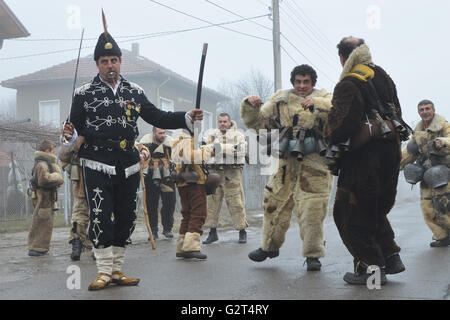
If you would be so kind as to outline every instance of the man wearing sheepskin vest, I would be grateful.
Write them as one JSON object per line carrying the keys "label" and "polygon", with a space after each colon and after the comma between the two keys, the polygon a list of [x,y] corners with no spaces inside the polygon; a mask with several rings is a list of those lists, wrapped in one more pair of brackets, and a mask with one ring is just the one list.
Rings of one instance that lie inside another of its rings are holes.
{"label": "man wearing sheepskin vest", "polygon": [[[381,285],[386,282],[386,274],[394,274],[406,270],[399,256],[400,248],[394,240],[394,232],[388,220],[387,215],[393,206],[395,200],[401,154],[399,137],[393,129],[387,138],[373,138],[359,148],[343,153],[340,159],[340,168],[333,215],[342,240],[354,259],[354,272],[345,274],[344,279],[347,283],[365,285],[373,265],[378,266],[381,270]],[[334,90],[332,103],[333,107],[329,114],[324,130],[324,134],[331,144],[337,145],[359,135],[360,130],[366,126],[372,131],[372,122],[381,111],[378,103],[392,103],[401,118],[401,110],[394,82],[384,70],[373,63],[369,48],[362,39],[347,36],[338,45],[340,59],[343,69],[340,79]],[[382,124],[380,119],[376,125]]]}
{"label": "man wearing sheepskin vest", "polygon": [[223,157],[215,157],[207,164],[211,171],[220,175],[221,181],[214,194],[207,196],[207,202],[208,212],[205,227],[209,227],[210,231],[207,239],[202,243],[209,244],[218,240],[217,229],[221,207],[224,197],[233,222],[234,228],[239,231],[239,243],[246,243],[246,232],[245,228],[247,227],[244,192],[242,184],[242,173],[245,162],[245,156],[247,148],[247,143],[244,134],[238,130],[236,122],[231,120],[229,114],[225,113],[221,113],[218,117],[218,124],[219,128],[215,129],[208,133],[206,140],[206,144],[211,144],[215,142],[221,144]]}
{"label": "man wearing sheepskin vest", "polygon": [[[429,100],[421,100],[418,105],[418,113],[422,120],[416,125],[413,135],[408,143],[416,143],[417,147],[417,152],[408,152],[407,146],[402,150],[401,171],[408,164],[417,161],[426,169],[439,165],[450,166],[450,125],[444,117],[436,113],[434,104]],[[424,218],[426,223],[433,233],[432,237],[434,241],[430,243],[430,247],[446,247],[450,245],[450,184],[434,188],[422,180],[420,185],[421,195],[421,206]]]}
{"label": "man wearing sheepskin vest", "polygon": [[32,172],[33,176],[35,189],[32,195],[32,202],[34,209],[32,220],[32,225],[28,237],[28,242],[29,256],[39,256],[48,254],[53,227],[53,216],[56,209],[57,193],[57,188],[62,185],[64,181],[59,168],[56,163],[55,148],[55,143],[44,139],[39,146],[38,151],[35,152],[35,165]]}
{"label": "man wearing sheepskin vest", "polygon": [[173,138],[166,135],[166,130],[154,127],[152,134],[145,134],[139,142],[148,148],[150,153],[150,157],[148,161],[147,172],[145,178],[146,190],[147,194],[146,196],[149,220],[154,239],[158,239],[158,206],[160,197],[162,202],[161,213],[161,223],[163,227],[163,235],[167,238],[173,238],[172,230],[174,222],[174,214],[176,199],[175,190],[175,186],[170,175],[171,163],[171,150],[173,142]]}
{"label": "man wearing sheepskin vest", "polygon": [[203,232],[202,228],[205,222],[207,211],[207,198],[205,185],[207,176],[202,166],[207,161],[215,154],[212,146],[206,145],[199,148],[194,148],[194,137],[184,131],[174,142],[172,150],[172,159],[176,165],[176,169],[178,174],[177,185],[181,203],[181,210],[182,218],[179,230],[179,234],[176,245],[176,257],[191,259],[193,258],[203,260],[207,258],[207,255],[201,252],[201,245],[200,238]]}
{"label": "man wearing sheepskin vest", "polygon": [[279,250],[285,240],[285,235],[289,227],[292,213],[295,209],[300,229],[300,237],[303,241],[303,256],[306,257],[307,271],[318,271],[322,268],[319,259],[325,256],[325,245],[323,227],[323,222],[327,212],[328,201],[332,184],[332,177],[326,165],[324,156],[319,155],[319,143],[323,124],[330,109],[332,96],[325,89],[319,90],[314,88],[317,79],[317,75],[314,69],[307,65],[301,65],[294,68],[291,73],[291,82],[294,89],[278,90],[261,108],[262,102],[259,97],[251,96],[244,98],[241,105],[241,116],[246,126],[255,130],[264,129],[278,129],[292,127],[292,133],[288,136],[291,142],[299,141],[305,145],[306,141],[310,142],[308,150],[303,156],[303,160],[295,156],[289,148],[279,160],[279,165],[276,173],[271,176],[265,188],[263,231],[261,247],[248,255],[250,259],[257,262],[264,261],[267,257],[273,258],[279,255]]}

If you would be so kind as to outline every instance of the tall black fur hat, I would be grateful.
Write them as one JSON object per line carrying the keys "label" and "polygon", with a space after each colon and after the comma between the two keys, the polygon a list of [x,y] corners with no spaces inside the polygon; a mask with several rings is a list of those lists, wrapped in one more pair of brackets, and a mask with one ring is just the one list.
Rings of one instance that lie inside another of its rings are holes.
{"label": "tall black fur hat", "polygon": [[121,58],[122,54],[121,50],[115,41],[109,33],[108,33],[106,37],[104,32],[99,36],[94,52],[94,60],[97,61],[102,56],[117,56]]}
{"label": "tall black fur hat", "polygon": [[97,61],[102,56],[116,56],[121,57],[122,53],[119,47],[113,38],[107,30],[106,19],[102,8],[102,20],[104,29],[104,33],[100,35],[95,48],[94,53],[94,60]]}

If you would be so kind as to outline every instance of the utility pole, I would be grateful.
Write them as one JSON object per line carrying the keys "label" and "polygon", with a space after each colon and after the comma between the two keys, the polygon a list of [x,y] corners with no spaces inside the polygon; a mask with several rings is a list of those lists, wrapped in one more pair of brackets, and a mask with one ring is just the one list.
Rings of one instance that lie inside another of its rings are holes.
{"label": "utility pole", "polygon": [[275,91],[276,91],[282,88],[281,71],[281,56],[280,35],[279,4],[279,0],[272,0],[272,8],[273,30],[273,41],[274,63],[274,87]]}

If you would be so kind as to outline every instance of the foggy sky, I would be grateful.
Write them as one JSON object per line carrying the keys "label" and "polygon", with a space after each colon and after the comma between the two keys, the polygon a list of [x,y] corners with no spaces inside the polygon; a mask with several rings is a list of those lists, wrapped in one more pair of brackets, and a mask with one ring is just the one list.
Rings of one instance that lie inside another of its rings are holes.
{"label": "foggy sky", "polygon": [[[307,1],[301,0],[282,0],[281,5],[281,44],[288,54],[282,50],[282,76],[284,89],[290,87],[289,73],[296,64],[310,63],[318,72],[317,88],[325,88],[332,92],[341,72],[336,46],[342,37],[351,35],[364,38],[371,50],[374,62],[380,65],[389,73],[396,83],[405,119],[408,123],[419,121],[416,109],[418,101],[426,98],[434,101],[438,113],[450,119],[450,110],[447,106],[450,96],[447,86],[450,67],[446,60],[449,48],[446,36],[449,24],[450,1],[425,1],[344,0],[340,1],[324,0]],[[105,11],[109,31],[116,39],[122,48],[130,50],[132,42],[130,36],[201,27],[208,24],[161,6],[149,0],[57,0],[4,0],[30,33],[31,37],[5,41],[0,52],[0,81],[30,73],[76,58],[77,50],[47,55],[10,59],[6,58],[43,53],[51,51],[78,48],[81,28],[85,28],[85,36],[84,47],[93,47],[102,30],[101,7]],[[272,40],[272,23],[267,16],[252,21],[259,23],[243,22],[223,26],[252,35],[247,36],[217,27],[139,40],[140,54],[194,81],[198,78],[201,51],[204,41],[209,44],[203,83],[209,88],[216,89],[223,80],[233,81],[241,77],[253,68],[261,70],[267,77],[273,78],[273,54],[271,41],[261,40],[253,36]],[[158,0],[163,4],[212,23],[221,23],[242,19],[203,0]],[[210,0],[215,3],[245,18],[267,14],[271,0]],[[15,90],[0,88],[0,101],[15,96]],[[80,10],[80,25],[74,19],[73,5]],[[61,39],[76,39],[69,41],[27,41],[34,39]],[[93,53],[93,48],[84,48],[81,53],[82,57]]]}

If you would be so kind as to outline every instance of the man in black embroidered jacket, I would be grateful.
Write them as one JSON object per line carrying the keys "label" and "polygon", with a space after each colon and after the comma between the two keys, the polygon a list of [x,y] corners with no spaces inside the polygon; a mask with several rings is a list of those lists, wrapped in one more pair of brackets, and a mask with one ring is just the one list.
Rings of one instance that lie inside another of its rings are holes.
{"label": "man in black embroidered jacket", "polygon": [[148,157],[148,151],[143,151],[140,155],[134,144],[139,134],[137,121],[140,116],[147,122],[157,127],[170,129],[183,128],[192,129],[193,120],[202,120],[203,114],[201,110],[195,109],[188,112],[164,112],[155,107],[146,97],[142,88],[120,76],[121,50],[108,32],[100,34],[93,57],[100,72],[92,81],[78,88],[75,92],[70,115],[70,120],[80,136],[84,137],[85,141],[78,153],[83,170],[85,188],[90,214],[89,238],[93,242],[99,276],[89,285],[89,290],[103,289],[112,282],[121,285],[138,285],[139,279],[126,277],[121,271],[125,252],[125,246],[135,227],[137,196],[140,180],[139,175],[140,161]]}

